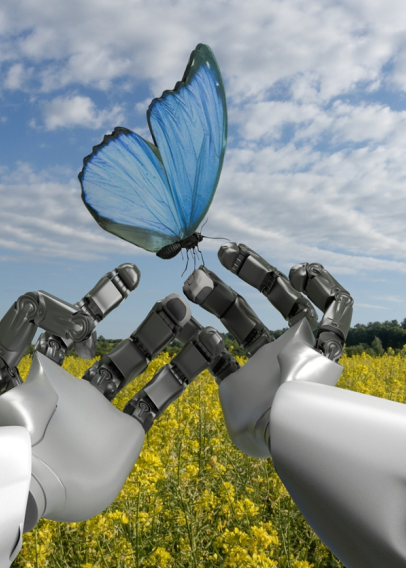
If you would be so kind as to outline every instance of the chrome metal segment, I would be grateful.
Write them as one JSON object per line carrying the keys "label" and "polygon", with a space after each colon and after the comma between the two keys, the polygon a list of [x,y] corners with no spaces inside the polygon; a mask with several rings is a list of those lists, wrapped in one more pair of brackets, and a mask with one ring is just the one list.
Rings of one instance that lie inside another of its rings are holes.
{"label": "chrome metal segment", "polygon": [[176,294],[171,294],[164,299],[156,303],[145,319],[129,338],[124,340],[87,370],[83,377],[97,388],[107,399],[112,400],[117,394],[121,390],[137,376],[144,372],[151,360],[157,356],[167,344],[175,338],[189,321],[191,317],[191,312],[188,303],[180,296]]}
{"label": "chrome metal segment", "polygon": [[59,337],[52,334],[48,332],[43,332],[39,337],[35,345],[34,350],[41,353],[61,366],[67,353],[73,345],[73,342],[69,342],[67,346],[66,340],[64,341]]}
{"label": "chrome metal segment", "polygon": [[33,293],[21,296],[10,308],[0,322],[0,357],[9,368],[15,367],[20,361],[31,343],[36,331],[37,327],[33,320],[37,313],[39,306],[38,296]]}
{"label": "chrome metal segment", "polygon": [[[317,335],[317,342],[315,348],[333,361],[337,361],[342,354],[344,343],[348,333],[351,321],[353,301],[349,294],[331,275],[322,265],[316,263],[312,264],[304,263],[293,267],[289,274],[289,279],[282,273],[268,263],[259,255],[244,244],[228,243],[221,247],[218,254],[220,262],[228,269],[246,282],[259,290],[283,316],[291,326],[304,317],[308,320],[313,330],[317,328],[317,315],[311,301],[324,313]],[[303,296],[302,291],[308,296],[309,300]]]}
{"label": "chrome metal segment", "polygon": [[219,357],[224,348],[224,341],[214,328],[206,327],[197,332],[192,338],[172,360],[169,364],[161,368],[147,385],[128,402],[124,409],[125,413],[129,414],[138,420],[146,431],[150,429],[155,419],[160,416],[167,407],[182,394],[185,389],[201,372],[209,367],[211,363]]}
{"label": "chrome metal segment", "polygon": [[212,373],[216,381],[219,385],[225,378],[239,370],[240,366],[237,360],[224,348],[220,355],[211,363],[208,369]]}
{"label": "chrome metal segment", "polygon": [[30,345],[38,327],[44,329],[35,346],[35,350],[61,365],[67,352],[74,347],[80,357],[89,358],[95,357],[97,337],[93,330],[97,323],[121,303],[138,284],[141,273],[135,265],[126,263],[106,274],[90,292],[76,304],[70,304],[44,291],[29,292],[21,296],[11,307],[0,322],[0,395],[21,383],[17,368],[18,364]]}
{"label": "chrome metal segment", "polygon": [[36,325],[67,342],[78,343],[87,339],[93,331],[96,323],[88,314],[78,311],[78,307],[62,300],[44,291],[39,291],[35,294],[38,298],[38,307],[37,312],[32,320]]}
{"label": "chrome metal segment", "polygon": [[95,362],[85,373],[82,378],[96,387],[108,400],[112,400],[127,384],[146,369],[150,361],[144,353],[131,338],[123,341],[107,354],[102,356],[100,360]]}
{"label": "chrome metal segment", "polygon": [[[39,326],[49,332],[46,340],[38,343],[39,348],[41,345],[45,349],[45,341],[48,345],[46,349],[55,353],[56,358],[60,359],[63,353],[74,345],[88,339],[94,328],[94,321],[86,314],[79,311],[77,307],[61,300],[43,291],[28,293],[20,297],[3,318],[0,323],[0,356],[9,368],[15,367],[19,362],[31,343],[36,331]],[[49,342],[53,341],[54,337],[58,340],[59,348],[49,347]]]}
{"label": "chrome metal segment", "polygon": [[0,395],[8,391],[23,383],[17,367],[9,367],[0,357]]}
{"label": "chrome metal segment", "polygon": [[[73,310],[79,314],[84,314],[92,324],[93,328],[113,310],[127,298],[130,292],[137,287],[141,274],[135,264],[125,263],[102,277],[93,289],[78,302],[72,306]],[[88,359],[95,357],[97,344],[97,333],[92,331],[81,338],[71,336],[58,330],[53,330],[42,323],[41,327],[48,330],[40,336],[36,344],[35,349],[60,365],[62,365],[65,355],[70,349],[74,348],[78,355],[83,358]],[[51,318],[57,315],[51,311]]]}
{"label": "chrome metal segment", "polygon": [[313,330],[317,327],[317,314],[311,303],[299,292],[293,287],[286,276],[254,251],[245,245],[231,242],[221,246],[218,253],[218,257],[223,266],[235,274],[244,281],[259,290],[282,315],[291,326],[304,317],[308,320]]}
{"label": "chrome metal segment", "polygon": [[67,352],[75,348],[80,356],[88,358],[95,356],[96,342],[96,333],[93,331],[97,321],[93,319],[91,315],[80,310],[76,304],[70,304],[51,295],[40,290],[37,294],[43,307],[39,309],[39,317],[34,319],[35,325],[45,330],[38,339],[34,349],[61,365]]}
{"label": "chrome metal segment", "polygon": [[138,423],[118,410],[88,383],[72,376],[42,354],[35,353],[29,376],[23,385],[0,398],[1,410],[0,415],[3,426],[7,421],[26,425],[31,435],[32,451],[32,478],[25,530],[30,530],[41,517],[66,522],[75,522],[87,519],[103,511],[117,496],[140,453],[144,439],[144,430]]}
{"label": "chrome metal segment", "polygon": [[[223,349],[219,356],[214,359],[208,368],[209,372],[214,376],[216,381],[218,384],[228,376],[238,370],[240,366],[236,359],[228,352],[226,348]],[[203,326],[192,316],[188,322],[177,336],[177,339],[183,343],[191,340],[199,331],[203,329]]]}
{"label": "chrome metal segment", "polygon": [[76,305],[83,311],[92,317],[97,323],[103,319],[125,299],[138,285],[140,278],[140,272],[136,265],[127,263],[121,265],[101,278],[94,288],[79,301]]}
{"label": "chrome metal segment", "polygon": [[349,293],[339,283],[323,266],[317,263],[310,264],[304,263],[295,266],[290,270],[289,278],[296,289],[305,293],[309,298],[324,314],[317,335],[316,348],[330,359],[337,361],[342,354],[345,341],[350,327],[353,309],[353,300]]}
{"label": "chrome metal segment", "polygon": [[241,296],[219,278],[216,274],[209,270],[205,266],[201,266],[191,274],[185,282],[183,292],[189,300],[199,305],[207,311],[217,316],[229,332],[235,337],[237,341],[246,351],[248,356],[252,356],[260,347],[275,340],[269,331],[242,296]]}

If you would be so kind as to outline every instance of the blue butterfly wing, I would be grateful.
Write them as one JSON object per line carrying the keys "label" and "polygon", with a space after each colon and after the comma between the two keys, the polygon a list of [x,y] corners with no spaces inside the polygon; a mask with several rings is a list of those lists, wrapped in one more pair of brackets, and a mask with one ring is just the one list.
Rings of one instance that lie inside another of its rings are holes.
{"label": "blue butterfly wing", "polygon": [[227,113],[225,93],[222,77],[217,62],[211,49],[200,43],[192,53],[182,81],[178,83],[173,91],[165,91],[161,97],[152,101],[147,113],[148,122],[156,145],[159,150],[166,173],[173,201],[179,216],[181,227],[181,239],[195,232],[209,209],[220,177],[227,142]]}
{"label": "blue butterfly wing", "polygon": [[167,245],[180,240],[181,222],[178,211],[173,202],[167,177],[158,149],[135,133],[123,128],[116,128],[112,134],[105,137],[101,144],[93,148],[93,153],[84,159],[84,166],[79,176],[82,188],[82,198],[86,206],[101,227],[107,231],[144,249],[155,252]]}
{"label": "blue butterfly wing", "polygon": [[118,128],[99,145],[93,148],[93,153],[84,159],[84,165],[79,177],[82,188],[82,199],[92,215],[103,229],[146,250],[157,252],[167,245],[179,241],[195,232],[208,210],[218,183],[225,152],[227,132],[227,116],[224,86],[218,65],[212,52],[208,46],[200,44],[192,53],[182,81],[176,84],[174,91],[165,91],[160,99],[153,99],[147,114],[150,129],[156,145],[151,144],[128,129]]}

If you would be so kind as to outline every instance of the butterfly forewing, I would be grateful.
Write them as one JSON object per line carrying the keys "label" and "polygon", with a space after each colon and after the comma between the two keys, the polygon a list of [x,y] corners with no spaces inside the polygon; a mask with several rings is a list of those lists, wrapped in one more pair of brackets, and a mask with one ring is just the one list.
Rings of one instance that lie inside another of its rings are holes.
{"label": "butterfly forewing", "polygon": [[162,97],[153,101],[148,111],[148,119],[151,131],[162,158],[175,203],[181,212],[183,234],[183,238],[195,232],[206,214],[213,198],[219,179],[225,153],[227,133],[227,113],[224,86],[218,65],[212,52],[208,46],[200,44],[192,54],[182,82],[177,84],[174,91],[165,91]]}

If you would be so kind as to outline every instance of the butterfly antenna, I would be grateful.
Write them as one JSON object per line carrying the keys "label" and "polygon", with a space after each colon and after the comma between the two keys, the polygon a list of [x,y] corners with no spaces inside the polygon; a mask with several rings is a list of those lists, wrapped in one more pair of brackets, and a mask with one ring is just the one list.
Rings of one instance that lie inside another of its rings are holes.
{"label": "butterfly antenna", "polygon": [[229,242],[230,242],[230,239],[229,238],[221,237],[213,237],[202,235],[200,235],[204,238],[206,238],[216,240],[225,240]]}
{"label": "butterfly antenna", "polygon": [[[204,227],[207,223],[208,222],[208,218],[207,216],[206,220],[201,227],[200,232],[201,236],[204,238],[225,240],[229,242],[230,242],[230,239],[222,237],[212,237],[206,236],[202,234],[202,231]],[[197,247],[200,253],[202,252],[200,250],[197,244]],[[203,257],[202,258],[203,260]]]}
{"label": "butterfly antenna", "polygon": [[208,220],[208,216],[206,219],[206,220],[201,227],[200,232],[201,234],[201,232],[206,224],[207,224]]}

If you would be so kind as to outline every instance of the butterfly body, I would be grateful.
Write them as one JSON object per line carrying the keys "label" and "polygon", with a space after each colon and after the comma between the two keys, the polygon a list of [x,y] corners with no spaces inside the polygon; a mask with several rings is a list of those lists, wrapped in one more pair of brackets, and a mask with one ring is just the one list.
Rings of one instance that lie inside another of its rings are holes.
{"label": "butterfly body", "polygon": [[86,157],[79,178],[82,188],[82,198],[89,211],[103,229],[146,250],[157,253],[160,258],[173,258],[182,248],[193,249],[202,239],[197,230],[206,215],[214,196],[221,172],[225,152],[227,135],[227,113],[224,86],[216,59],[208,46],[199,44],[191,55],[182,80],[177,83],[173,91],[165,91],[160,98],[153,99],[147,111],[148,123],[154,144],[126,128],[118,127],[97,146],[93,148],[92,154]]}
{"label": "butterfly body", "polygon": [[203,236],[199,233],[196,232],[182,240],[165,246],[155,254],[162,259],[171,259],[175,257],[181,250],[183,248],[187,250],[193,249],[197,247],[199,242],[203,241]]}

